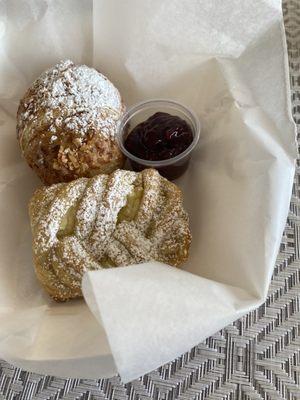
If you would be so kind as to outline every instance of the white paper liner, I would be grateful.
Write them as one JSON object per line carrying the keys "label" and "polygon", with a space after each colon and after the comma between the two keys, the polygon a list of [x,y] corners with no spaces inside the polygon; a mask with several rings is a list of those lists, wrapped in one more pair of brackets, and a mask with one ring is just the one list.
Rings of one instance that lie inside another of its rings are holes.
{"label": "white paper liner", "polygon": [[[176,357],[219,329],[260,304],[266,295],[287,215],[293,179],[296,153],[294,124],[291,119],[286,54],[282,25],[281,2],[256,0],[250,2],[206,0],[99,1],[63,0],[54,2],[46,1],[3,2],[0,23],[1,52],[0,65],[0,205],[1,209],[0,250],[0,357],[29,370],[59,376],[89,378],[107,377],[119,372],[123,381],[131,380]],[[154,97],[172,98],[192,107],[202,121],[201,138],[188,171],[178,182],[184,192],[185,204],[190,215],[193,240],[190,258],[182,270],[154,263],[89,273],[85,276],[83,288],[88,307],[81,301],[58,305],[51,301],[37,282],[32,265],[31,240],[27,209],[28,200],[39,182],[21,158],[15,135],[15,115],[19,100],[33,80],[47,67],[65,58],[94,66],[106,74],[118,85],[127,104]]]}

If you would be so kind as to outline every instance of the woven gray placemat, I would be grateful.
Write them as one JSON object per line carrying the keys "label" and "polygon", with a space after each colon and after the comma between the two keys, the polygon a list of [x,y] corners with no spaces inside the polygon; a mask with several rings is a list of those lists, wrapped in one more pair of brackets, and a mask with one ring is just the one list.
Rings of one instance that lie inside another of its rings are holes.
{"label": "woven gray placemat", "polygon": [[[170,400],[177,399],[202,400],[206,399],[225,400],[265,400],[286,399],[291,400],[300,399],[300,247],[300,162],[298,162],[294,183],[289,215],[267,300],[262,306],[219,332],[176,360],[141,378],[126,385],[121,384],[119,377],[96,380],[72,379],[68,380],[31,373],[15,368],[4,361],[0,361],[0,399],[11,400],[94,400],[98,399],[129,400],[159,399]],[[300,141],[300,0],[284,0],[283,5],[288,47],[292,90],[293,114],[298,127],[298,137]]]}

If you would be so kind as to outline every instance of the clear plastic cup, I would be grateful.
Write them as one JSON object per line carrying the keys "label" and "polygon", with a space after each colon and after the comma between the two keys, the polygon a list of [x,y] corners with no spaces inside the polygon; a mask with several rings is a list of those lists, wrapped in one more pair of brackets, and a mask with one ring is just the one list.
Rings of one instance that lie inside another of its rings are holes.
{"label": "clear plastic cup", "polygon": [[[117,140],[120,148],[123,153],[129,160],[134,171],[140,171],[146,168],[154,168],[158,170],[161,175],[171,180],[177,179],[179,177],[185,172],[188,167],[192,152],[197,144],[199,139],[200,131],[200,123],[198,118],[191,110],[179,103],[174,101],[162,99],[156,99],[139,103],[130,108],[124,115],[120,123],[117,135]],[[172,158],[156,161],[147,160],[135,156],[128,151],[124,145],[126,138],[133,128],[134,129],[139,123],[143,122],[157,112],[163,112],[180,117],[187,122],[190,127],[193,134],[193,141],[183,152]]]}

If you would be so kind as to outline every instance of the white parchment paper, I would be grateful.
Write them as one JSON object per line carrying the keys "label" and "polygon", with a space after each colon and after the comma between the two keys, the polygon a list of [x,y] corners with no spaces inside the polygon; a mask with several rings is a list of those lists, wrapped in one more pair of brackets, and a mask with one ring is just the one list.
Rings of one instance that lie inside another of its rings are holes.
{"label": "white parchment paper", "polygon": [[[296,151],[294,126],[290,113],[286,52],[282,24],[281,2],[276,0],[231,1],[211,0],[142,0],[106,0],[4,1],[0,2],[0,206],[1,210],[0,243],[0,357],[29,370],[58,376],[94,378],[110,376],[119,372],[124,382],[133,379],[180,355],[205,338],[260,304],[266,295],[286,219],[293,180]],[[202,126],[201,138],[188,171],[178,182],[184,192],[185,204],[190,215],[193,240],[190,259],[183,269],[179,270],[159,263],[153,263],[88,273],[82,282],[85,300],[59,304],[50,301],[35,278],[32,262],[31,239],[27,209],[27,203],[33,191],[40,183],[21,158],[15,135],[15,116],[19,100],[33,80],[46,68],[65,58],[95,66],[109,77],[119,88],[127,105],[149,98],[160,97],[178,100],[193,108],[201,120]]]}

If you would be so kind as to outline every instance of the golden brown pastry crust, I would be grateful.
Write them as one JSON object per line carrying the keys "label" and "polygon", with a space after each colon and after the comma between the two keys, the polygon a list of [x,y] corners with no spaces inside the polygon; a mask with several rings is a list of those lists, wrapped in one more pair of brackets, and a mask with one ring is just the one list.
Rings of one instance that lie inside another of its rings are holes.
{"label": "golden brown pastry crust", "polygon": [[181,191],[176,185],[161,177],[156,170],[148,169],[138,173],[120,169],[109,175],[99,175],[90,179],[82,178],[69,183],[63,183],[42,188],[37,190],[30,201],[29,210],[33,235],[33,250],[37,277],[54,300],[63,301],[81,296],[81,280],[85,271],[111,267],[122,266],[156,260],[178,267],[187,260],[191,239],[187,215],[183,208]]}
{"label": "golden brown pastry crust", "polygon": [[124,107],[119,92],[109,80],[94,69],[84,65],[78,66],[69,61],[64,61],[43,73],[28,90],[20,103],[17,115],[17,134],[22,152],[29,165],[38,175],[45,184],[51,184],[61,182],[67,182],[80,177],[91,177],[100,173],[109,173],[123,166],[124,158],[115,140],[115,135],[120,119],[124,112]]}

